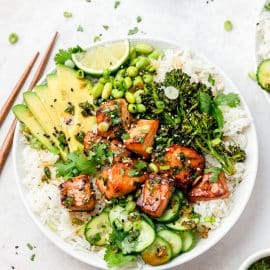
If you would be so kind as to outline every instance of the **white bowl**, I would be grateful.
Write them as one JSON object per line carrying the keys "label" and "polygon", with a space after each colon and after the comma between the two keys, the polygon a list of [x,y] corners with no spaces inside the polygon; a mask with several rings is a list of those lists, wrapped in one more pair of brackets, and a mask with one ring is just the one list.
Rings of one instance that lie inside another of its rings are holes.
{"label": "white bowl", "polygon": [[259,260],[265,257],[266,257],[270,256],[270,249],[264,249],[259,251],[258,251],[255,253],[254,253],[247,258],[242,264],[239,268],[238,270],[247,270],[248,268],[249,267],[254,263]]}
{"label": "white bowl", "polygon": [[[195,248],[189,252],[182,254],[166,264],[161,266],[153,267],[145,264],[144,269],[153,269],[157,270],[164,269],[168,269],[185,263],[199,256],[215,245],[229,231],[239,218],[248,202],[250,196],[255,182],[258,163],[258,150],[257,137],[254,124],[249,110],[243,98],[241,96],[241,100],[247,112],[251,122],[251,126],[247,130],[246,134],[248,141],[247,150],[246,170],[247,168],[247,176],[240,184],[235,195],[235,204],[230,214],[222,220],[221,226],[217,229],[211,232],[208,239],[199,241]],[[13,155],[14,167],[16,168],[17,182],[23,202],[30,216],[40,229],[54,244],[67,253],[81,261],[93,266],[103,269],[106,269],[106,265],[102,258],[95,253],[87,253],[76,250],[65,242],[48,227],[41,223],[38,216],[32,211],[25,195],[26,194],[26,190],[21,181],[23,177],[22,158],[23,145],[20,141],[20,125],[17,125],[14,138],[13,147]],[[147,38],[130,38],[131,43],[144,42],[149,43],[156,47],[163,49],[180,49],[180,46],[171,42]],[[239,93],[236,87],[224,73],[219,68],[215,67],[218,72],[224,77],[224,83],[227,89]],[[207,59],[196,53],[200,58],[209,63]],[[107,42],[103,42],[98,44],[93,45],[93,47],[101,45]]]}
{"label": "white bowl", "polygon": [[[258,52],[260,44],[258,37],[258,34],[257,27],[256,25],[255,38],[255,61],[256,65],[255,69],[256,71],[257,67],[259,64],[261,60],[258,56]],[[264,11],[264,7],[265,3],[270,2],[267,0],[263,2],[263,5],[259,12],[258,17],[257,15],[258,20],[258,22],[260,18],[263,11]],[[265,97],[270,104],[270,93],[265,90],[261,89],[263,92]],[[269,57],[267,58],[270,58],[270,54]],[[269,19],[270,21],[270,16]],[[269,10],[268,12],[270,12]]]}

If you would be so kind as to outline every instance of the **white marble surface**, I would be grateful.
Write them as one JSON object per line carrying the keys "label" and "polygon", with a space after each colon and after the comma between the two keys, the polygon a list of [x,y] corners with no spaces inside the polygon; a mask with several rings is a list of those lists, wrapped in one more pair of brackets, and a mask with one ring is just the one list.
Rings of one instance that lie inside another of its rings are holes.
{"label": "white marble surface", "polygon": [[[113,8],[114,0],[92,0],[90,4],[84,0],[60,0],[56,1],[34,0],[0,0],[0,106],[2,106],[10,91],[36,50],[44,51],[55,30],[61,33],[56,47],[71,46],[78,43],[82,45],[89,44],[95,35],[102,33],[102,39],[108,39],[126,35],[129,29],[137,25],[136,18],[139,14],[143,20],[138,26],[147,36],[170,39],[186,47],[194,48],[207,56],[227,73],[239,88],[251,109],[257,129],[259,141],[260,160],[257,179],[254,191],[246,209],[238,222],[228,234],[213,248],[201,256],[177,269],[196,270],[232,270],[237,269],[242,261],[251,253],[259,249],[270,247],[270,209],[270,183],[269,179],[270,169],[269,163],[270,135],[270,108],[261,91],[247,76],[247,72],[254,69],[254,35],[256,18],[264,0],[208,0],[208,5],[206,0],[132,0],[122,0],[118,10]],[[12,265],[21,270],[43,270],[52,269],[56,270],[93,269],[65,254],[46,239],[32,221],[26,212],[18,193],[12,160],[10,156],[1,175],[0,186],[0,270],[11,269]],[[11,113],[0,131],[0,143],[2,143],[12,119]],[[13,46],[8,43],[8,36],[9,32],[17,32],[20,36],[19,42]],[[224,32],[223,24],[228,18],[233,22],[234,28],[232,32]],[[29,242],[34,244],[36,257],[34,263],[30,259],[32,253],[25,245]],[[62,16],[65,10],[73,12],[73,18],[67,19]],[[85,28],[83,33],[75,31],[80,23]],[[105,31],[101,25],[110,25],[109,31]],[[15,249],[16,244],[19,248]]]}

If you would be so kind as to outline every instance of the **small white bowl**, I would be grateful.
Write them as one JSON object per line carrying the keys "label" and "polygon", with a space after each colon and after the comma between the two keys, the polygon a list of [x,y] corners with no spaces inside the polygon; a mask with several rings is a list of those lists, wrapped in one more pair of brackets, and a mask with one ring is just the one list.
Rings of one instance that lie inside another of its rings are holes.
{"label": "small white bowl", "polygon": [[238,270],[247,270],[248,268],[249,267],[254,263],[259,260],[265,257],[266,257],[270,256],[270,249],[265,249],[258,251],[255,253],[254,253],[247,258],[242,264]]}

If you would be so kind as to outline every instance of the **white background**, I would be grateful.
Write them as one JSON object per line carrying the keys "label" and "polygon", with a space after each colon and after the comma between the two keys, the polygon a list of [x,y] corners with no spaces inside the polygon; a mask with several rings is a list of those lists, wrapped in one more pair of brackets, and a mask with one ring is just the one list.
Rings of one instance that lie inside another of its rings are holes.
{"label": "white background", "polygon": [[[102,40],[125,36],[129,29],[137,25],[136,17],[141,15],[142,21],[138,26],[141,31],[139,35],[168,39],[178,43],[183,47],[195,48],[207,57],[214,63],[220,66],[238,87],[248,103],[254,118],[258,134],[260,157],[257,179],[255,187],[246,209],[238,222],[228,234],[213,248],[198,258],[178,268],[190,270],[232,270],[237,269],[243,260],[250,254],[259,249],[270,247],[270,178],[269,154],[270,146],[270,108],[262,92],[253,81],[248,78],[247,73],[255,69],[254,57],[255,29],[258,14],[264,0],[144,0],[122,0],[119,8],[114,10],[114,0],[92,0],[90,4],[85,0],[59,0],[55,1],[43,0],[0,0],[0,105],[1,107],[26,66],[37,50],[43,53],[56,30],[60,33],[56,48],[72,46],[79,44],[83,46],[91,43],[94,36],[102,33]],[[11,269],[12,265],[21,270],[61,270],[84,270],[92,268],[66,255],[45,238],[31,220],[22,204],[15,181],[14,169],[11,154],[0,178],[0,270]],[[0,143],[2,143],[11,122],[14,117],[10,114],[4,125],[0,127]],[[9,32],[17,32],[21,38],[16,45],[10,45],[8,41]],[[232,20],[234,28],[232,32],[224,31],[223,24],[226,19]],[[34,252],[36,256],[34,263],[30,259],[32,252],[25,245],[29,242],[36,246]],[[64,18],[63,14],[65,10],[73,13],[73,17],[69,19]],[[83,25],[84,32],[76,32],[78,25]],[[101,25],[109,25],[109,30],[105,31]],[[15,249],[16,244],[19,248]]]}

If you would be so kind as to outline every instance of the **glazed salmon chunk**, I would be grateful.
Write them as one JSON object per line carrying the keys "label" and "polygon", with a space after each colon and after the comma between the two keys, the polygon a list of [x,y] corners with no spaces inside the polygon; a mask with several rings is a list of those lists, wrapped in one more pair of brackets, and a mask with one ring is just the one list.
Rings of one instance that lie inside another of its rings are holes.
{"label": "glazed salmon chunk", "polygon": [[142,193],[140,197],[137,201],[137,205],[141,208],[142,211],[149,215],[153,217],[159,217],[163,214],[166,209],[172,195],[174,189],[173,180],[168,177],[169,176],[164,175],[150,174],[144,185],[142,189]]}
{"label": "glazed salmon chunk", "polygon": [[131,120],[131,116],[128,110],[127,106],[127,102],[123,99],[116,99],[102,104],[97,110],[96,114],[97,122],[97,127],[98,135],[108,138],[116,138],[117,136],[116,132],[122,129],[126,130],[129,128]]}
{"label": "glazed salmon chunk", "polygon": [[63,183],[59,186],[60,190],[61,200],[61,204],[67,208],[71,211],[90,211],[94,209],[95,205],[95,196],[93,188],[91,187],[90,178],[88,175],[80,175],[76,177]]}
{"label": "glazed salmon chunk", "polygon": [[132,126],[128,132],[128,139],[124,140],[124,143],[127,149],[145,158],[149,158],[150,156],[150,150],[154,143],[156,133],[157,133],[159,125],[159,121],[157,120],[145,120],[141,119],[136,122],[133,127]]}
{"label": "glazed salmon chunk", "polygon": [[84,153],[85,151],[86,155],[89,150],[90,152],[93,147],[93,145],[101,143],[106,143],[106,140],[104,138],[100,136],[96,133],[92,131],[88,131],[84,138]]}
{"label": "glazed salmon chunk", "polygon": [[194,202],[197,201],[205,201],[217,199],[223,199],[228,197],[229,193],[227,185],[227,180],[225,175],[223,171],[221,171],[218,176],[218,178],[217,182],[211,182],[210,179],[212,175],[212,173],[208,173],[203,175],[202,181],[192,188],[188,195],[189,200]]}
{"label": "glazed salmon chunk", "polygon": [[127,194],[137,189],[139,185],[143,183],[146,180],[147,176],[144,172],[137,171],[134,167],[135,162],[132,161],[123,163],[125,162],[115,164],[110,167],[105,168],[97,178],[96,182],[97,186],[101,193],[105,195],[107,199],[117,198]]}
{"label": "glazed salmon chunk", "polygon": [[115,139],[110,142],[110,150],[112,151],[113,155],[113,161],[115,162],[119,162],[127,160],[131,155],[131,153],[127,150],[125,146],[121,141]]}
{"label": "glazed salmon chunk", "polygon": [[188,147],[183,146],[179,145],[173,145],[167,148],[164,156],[160,165],[167,166],[174,177],[176,181],[177,186],[182,190],[186,192],[190,189],[194,182],[203,175],[205,165],[205,161],[204,157],[194,150]]}

